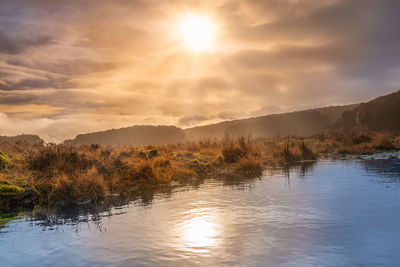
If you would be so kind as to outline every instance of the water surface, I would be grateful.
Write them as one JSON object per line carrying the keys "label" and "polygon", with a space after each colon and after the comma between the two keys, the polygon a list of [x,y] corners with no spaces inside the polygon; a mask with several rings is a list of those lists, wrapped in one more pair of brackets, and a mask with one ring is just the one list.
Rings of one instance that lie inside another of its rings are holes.
{"label": "water surface", "polygon": [[93,216],[80,217],[80,221],[61,220],[55,225],[46,221],[22,218],[9,223],[7,227],[0,230],[0,266],[197,266],[218,266],[222,265],[239,266],[358,266],[399,266],[400,259],[400,161],[396,159],[383,160],[360,160],[340,161],[326,160],[317,162],[311,170],[293,170],[289,172],[268,169],[261,178],[227,185],[220,181],[208,180],[197,188],[182,188],[170,195],[156,195],[152,202],[144,204],[137,202]]}

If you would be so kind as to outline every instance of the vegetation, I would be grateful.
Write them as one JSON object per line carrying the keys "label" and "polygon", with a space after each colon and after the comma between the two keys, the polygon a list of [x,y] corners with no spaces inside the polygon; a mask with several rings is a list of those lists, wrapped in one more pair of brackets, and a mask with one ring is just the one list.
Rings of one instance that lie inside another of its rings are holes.
{"label": "vegetation", "polygon": [[9,143],[13,144],[17,143],[34,144],[43,144],[44,142],[40,137],[36,135],[32,135],[22,134],[23,135],[11,136],[0,136],[0,143]]}
{"label": "vegetation", "polygon": [[7,156],[7,155],[0,151],[0,169],[4,169],[6,168],[9,161],[8,157]]}
{"label": "vegetation", "polygon": [[4,184],[0,184],[0,210],[9,210],[13,208],[15,206],[19,204],[23,197],[25,191],[26,190],[18,186],[2,183]]}
{"label": "vegetation", "polygon": [[362,103],[353,109],[344,111],[342,117],[342,122],[343,126],[350,128],[358,127],[365,128],[370,130],[377,131],[400,130],[400,121],[397,114],[400,114],[400,91],[396,92],[388,95],[382,96],[366,103]]}
{"label": "vegetation", "polygon": [[4,227],[5,225],[13,220],[14,220],[23,215],[23,213],[21,212],[14,212],[10,213],[0,214],[0,229]]}
{"label": "vegetation", "polygon": [[322,134],[307,138],[292,137],[264,139],[254,139],[242,136],[238,138],[226,137],[222,140],[205,139],[201,141],[167,145],[139,147],[131,146],[114,148],[95,145],[51,145],[18,143],[4,143],[0,145],[0,161],[2,167],[0,171],[0,213],[26,207],[31,208],[37,205],[43,206],[68,207],[84,204],[93,204],[100,203],[116,195],[127,195],[134,191],[144,194],[154,187],[169,187],[173,184],[193,184],[209,176],[228,180],[240,176],[251,177],[260,176],[264,167],[269,166],[280,167],[301,166],[322,156],[372,153],[400,148],[400,140],[397,133],[348,132],[343,131],[327,134]]}

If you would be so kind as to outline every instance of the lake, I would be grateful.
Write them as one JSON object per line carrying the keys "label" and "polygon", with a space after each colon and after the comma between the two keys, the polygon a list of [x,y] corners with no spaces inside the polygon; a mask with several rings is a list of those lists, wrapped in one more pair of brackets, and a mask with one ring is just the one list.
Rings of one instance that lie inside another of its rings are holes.
{"label": "lake", "polygon": [[396,157],[380,156],[372,158],[341,160],[320,160],[312,166],[288,170],[267,169],[260,178],[229,183],[211,179],[196,187],[176,188],[172,194],[158,194],[149,202],[136,201],[95,215],[81,216],[72,220],[65,218],[32,219],[28,216],[16,219],[0,230],[0,266],[7,266],[226,266],[392,266],[400,266],[400,160]]}

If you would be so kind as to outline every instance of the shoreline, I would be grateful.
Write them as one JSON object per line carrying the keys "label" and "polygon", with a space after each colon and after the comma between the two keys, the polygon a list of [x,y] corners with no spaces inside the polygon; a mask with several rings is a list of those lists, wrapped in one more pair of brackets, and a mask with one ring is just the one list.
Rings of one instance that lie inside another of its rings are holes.
{"label": "shoreline", "polygon": [[109,202],[112,197],[126,199],[133,194],[137,197],[149,198],[159,189],[168,191],[177,186],[197,185],[209,177],[233,182],[238,179],[252,179],[260,176],[263,170],[270,167],[289,168],[310,164],[321,158],[340,158],[347,155],[367,155],[390,151],[400,151],[399,136],[391,133],[351,133],[339,135],[335,134],[305,138],[293,137],[285,138],[255,139],[241,137],[223,140],[205,140],[172,145],[137,147],[129,146],[117,148],[103,147],[96,145],[87,146],[7,144],[0,144],[0,150],[6,159],[5,167],[0,170],[0,214],[26,209],[31,210],[42,208],[70,209],[82,205],[95,206]]}

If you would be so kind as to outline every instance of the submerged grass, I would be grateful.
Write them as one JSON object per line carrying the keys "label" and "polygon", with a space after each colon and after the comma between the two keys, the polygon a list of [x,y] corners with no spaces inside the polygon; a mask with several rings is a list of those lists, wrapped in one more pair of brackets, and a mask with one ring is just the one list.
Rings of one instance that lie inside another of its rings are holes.
{"label": "submerged grass", "polygon": [[168,185],[172,183],[185,184],[199,180],[210,175],[217,177],[227,173],[236,173],[243,176],[259,176],[265,166],[285,167],[296,165],[300,166],[305,162],[315,160],[322,155],[364,154],[396,149],[400,149],[400,139],[397,133],[337,132],[305,138],[291,137],[264,139],[254,139],[242,136],[237,138],[226,137],[222,140],[205,139],[198,142],[190,142],[161,146],[134,147],[130,146],[114,148],[96,145],[86,146],[9,144],[0,144],[0,213],[22,207],[32,207],[36,205],[66,207],[88,203],[98,203],[105,200],[111,195],[128,193],[133,190],[144,192],[154,186]]}

